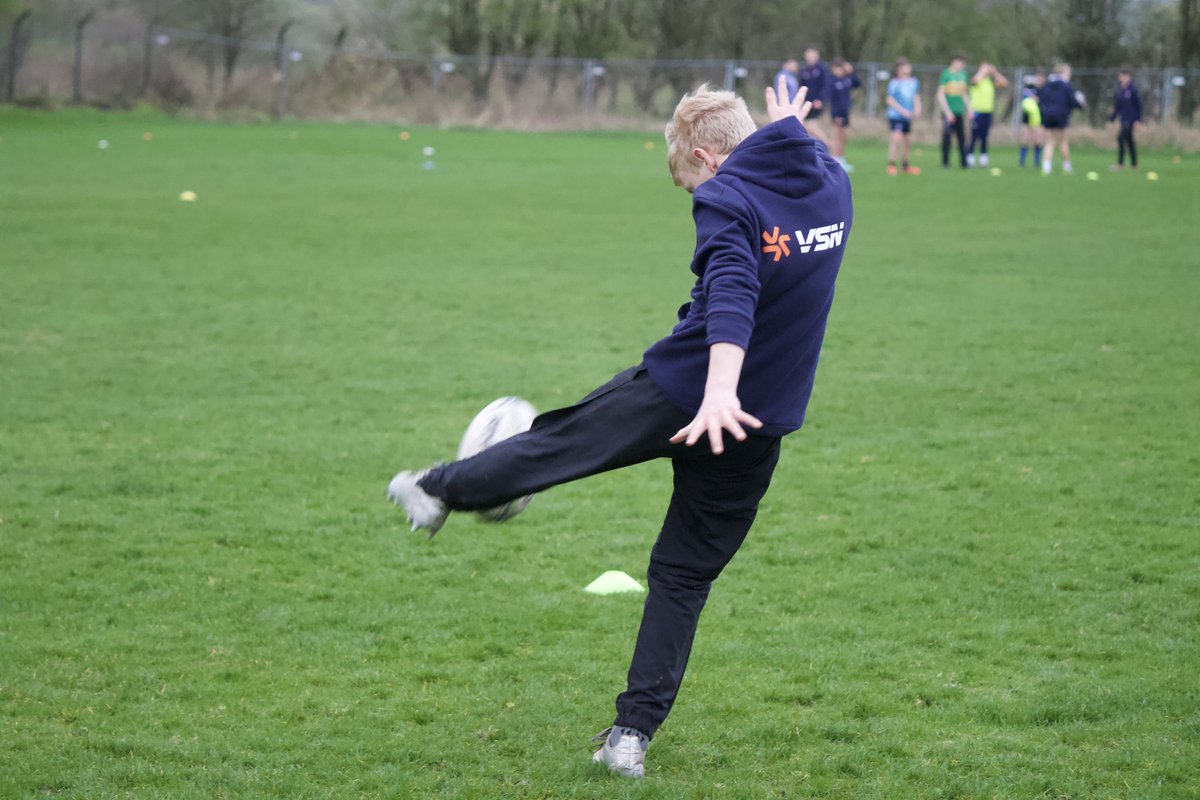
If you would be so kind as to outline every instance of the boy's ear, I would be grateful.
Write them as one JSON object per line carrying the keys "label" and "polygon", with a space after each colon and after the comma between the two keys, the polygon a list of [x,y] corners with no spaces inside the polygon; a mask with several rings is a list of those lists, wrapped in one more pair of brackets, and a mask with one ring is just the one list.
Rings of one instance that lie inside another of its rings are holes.
{"label": "boy's ear", "polygon": [[701,162],[711,170],[716,173],[717,165],[716,160],[712,154],[701,148],[697,147],[692,150],[692,155],[696,160]]}

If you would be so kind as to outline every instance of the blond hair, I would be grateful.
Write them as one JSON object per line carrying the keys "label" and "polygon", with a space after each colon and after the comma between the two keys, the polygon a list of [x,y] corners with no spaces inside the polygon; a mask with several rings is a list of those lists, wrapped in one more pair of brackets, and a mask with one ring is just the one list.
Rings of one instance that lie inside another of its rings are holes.
{"label": "blond hair", "polygon": [[756,126],[743,99],[732,92],[712,89],[708,84],[702,84],[694,91],[683,96],[676,107],[671,120],[666,126],[665,135],[668,147],[668,167],[675,183],[681,185],[681,175],[696,168],[692,150],[702,147],[716,155],[727,155],[742,141],[756,131]]}

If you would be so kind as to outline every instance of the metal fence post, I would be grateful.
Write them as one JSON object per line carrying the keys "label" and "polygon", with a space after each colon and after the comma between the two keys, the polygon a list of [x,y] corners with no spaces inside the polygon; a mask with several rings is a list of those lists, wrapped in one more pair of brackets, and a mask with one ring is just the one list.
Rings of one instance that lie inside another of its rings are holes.
{"label": "metal fence post", "polygon": [[723,86],[726,91],[734,91],[736,78],[736,61],[725,61],[725,68],[724,82]]}
{"label": "metal fence post", "polygon": [[75,36],[73,76],[72,84],[73,88],[73,103],[78,104],[83,103],[82,86],[82,65],[83,51],[84,29],[95,16],[95,10],[89,10],[77,21]]}
{"label": "metal fence post", "polygon": [[595,81],[594,68],[596,63],[594,59],[586,59],[584,63],[584,86],[583,109],[586,111],[591,111],[594,105],[595,95]]}
{"label": "metal fence post", "polygon": [[11,30],[9,49],[9,60],[6,91],[6,100],[10,103],[14,102],[15,92],[15,79],[22,59],[23,29],[25,23],[33,12],[25,9],[14,21]]}
{"label": "metal fence post", "polygon": [[1170,109],[1172,102],[1173,85],[1172,80],[1172,70],[1164,68],[1162,80],[1161,97],[1160,123],[1165,124],[1169,122]]}
{"label": "metal fence post", "polygon": [[286,35],[294,20],[287,20],[278,30],[274,57],[276,89],[274,115],[276,119],[282,117],[286,106],[287,92],[287,58],[285,50]]}
{"label": "metal fence post", "polygon": [[879,66],[875,62],[871,62],[866,65],[868,72],[866,107],[866,117],[874,119],[876,115],[877,105],[878,78]]}
{"label": "metal fence post", "polygon": [[150,85],[152,77],[152,62],[155,39],[154,31],[157,24],[157,17],[153,17],[147,24],[143,48],[143,60],[141,81],[138,93],[139,98],[144,97]]}
{"label": "metal fence post", "polygon": [[1012,99],[1013,107],[1012,118],[1010,122],[1014,137],[1019,140],[1021,130],[1025,82],[1025,67],[1016,67],[1012,83]]}

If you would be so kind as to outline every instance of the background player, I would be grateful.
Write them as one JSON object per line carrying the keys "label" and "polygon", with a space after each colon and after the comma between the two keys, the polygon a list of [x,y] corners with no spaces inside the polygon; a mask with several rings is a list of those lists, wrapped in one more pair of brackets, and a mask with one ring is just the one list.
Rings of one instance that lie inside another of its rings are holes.
{"label": "background player", "polygon": [[889,81],[887,88],[887,119],[890,132],[889,141],[887,173],[891,175],[897,175],[897,154],[901,153],[901,163],[903,171],[907,174],[920,174],[920,169],[909,164],[912,124],[921,114],[920,83],[913,75],[910,63],[904,58],[899,58],[895,66],[895,75]]}
{"label": "background player", "polygon": [[961,168],[967,168],[964,122],[972,115],[967,95],[968,79],[964,56],[955,54],[948,68],[942,72],[937,92],[937,98],[943,117],[941,149],[943,168],[949,168],[951,136],[956,138]]}
{"label": "background player", "polygon": [[1038,100],[1041,110],[1043,126],[1047,132],[1049,142],[1044,152],[1042,164],[1043,175],[1051,174],[1054,149],[1058,147],[1063,160],[1062,169],[1065,174],[1073,173],[1070,157],[1068,132],[1071,114],[1074,109],[1083,107],[1082,97],[1070,83],[1071,71],[1069,64],[1058,62],[1054,67],[1047,81],[1038,91]]}
{"label": "background player", "polygon": [[1141,124],[1142,112],[1142,101],[1137,87],[1134,83],[1131,71],[1127,68],[1122,68],[1118,76],[1118,84],[1114,93],[1114,107],[1108,122],[1119,121],[1118,144],[1118,161],[1111,169],[1123,170],[1126,147],[1129,153],[1131,169],[1137,170],[1138,166],[1136,146],[1134,139],[1135,129]]}
{"label": "background player", "polygon": [[1045,83],[1045,72],[1040,66],[1034,75],[1026,79],[1026,84],[1023,89],[1021,102],[1022,124],[1020,138],[1019,166],[1024,168],[1030,146],[1034,147],[1034,165],[1041,164],[1044,138],[1044,132],[1040,107],[1038,103],[1038,91]]}
{"label": "background player", "polygon": [[830,76],[828,67],[820,58],[820,50],[814,43],[806,47],[803,55],[805,63],[799,73],[799,84],[807,90],[807,97],[812,109],[805,120],[805,125],[811,135],[824,140],[829,139],[817,121],[828,103],[830,86]]}
{"label": "background player", "polygon": [[853,65],[841,58],[833,60],[830,67],[832,78],[830,82],[830,111],[833,128],[830,152],[848,172],[853,171],[853,167],[846,163],[844,155],[852,103],[852,91],[862,85],[860,80],[854,73]]}
{"label": "background player", "polygon": [[[996,90],[1006,88],[1010,82],[989,62],[982,62],[972,79],[969,91],[970,107],[973,113],[971,124],[971,134],[967,157],[968,165],[973,166],[977,163],[983,167],[989,165],[988,140],[993,119]],[[980,155],[977,162],[975,157],[976,144],[980,145]]]}

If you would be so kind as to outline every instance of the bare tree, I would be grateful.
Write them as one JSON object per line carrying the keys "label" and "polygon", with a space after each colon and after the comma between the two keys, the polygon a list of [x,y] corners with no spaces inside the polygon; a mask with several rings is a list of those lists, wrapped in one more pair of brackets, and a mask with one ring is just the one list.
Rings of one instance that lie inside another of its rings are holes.
{"label": "bare tree", "polygon": [[[1179,0],[1180,42],[1179,51],[1180,65],[1186,69],[1200,67],[1200,0]],[[1179,116],[1182,121],[1191,121],[1200,102],[1200,84],[1194,77],[1186,82],[1180,97]]]}
{"label": "bare tree", "polygon": [[[223,78],[223,91],[228,91],[242,51],[242,40],[269,18],[276,0],[192,0],[187,6],[207,32],[219,37],[219,43],[209,50],[210,58],[219,51]],[[214,66],[210,60],[210,69]]]}

